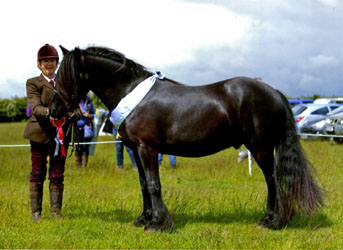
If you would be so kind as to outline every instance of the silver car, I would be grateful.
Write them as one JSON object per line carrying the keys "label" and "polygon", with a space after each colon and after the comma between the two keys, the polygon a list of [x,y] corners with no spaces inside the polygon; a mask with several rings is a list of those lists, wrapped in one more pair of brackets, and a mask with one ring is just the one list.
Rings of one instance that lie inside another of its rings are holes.
{"label": "silver car", "polygon": [[[326,115],[330,112],[343,105],[339,104],[305,104],[303,105],[298,105],[296,106],[292,109],[296,123],[297,127],[297,131],[299,134],[303,133],[317,133],[318,131],[322,131],[325,124]],[[316,124],[317,127],[315,132],[312,131],[313,127],[312,124]]]}
{"label": "silver car", "polygon": [[304,124],[303,125],[300,132],[304,134],[326,134],[325,129],[326,119],[329,117],[343,112],[343,105],[327,113],[326,116],[320,116],[311,120],[310,120]]}
{"label": "silver car", "polygon": [[[330,116],[326,119],[326,123],[324,128],[324,132],[329,135],[337,135],[342,136],[343,134],[343,112]],[[342,144],[343,142],[343,138],[336,138],[334,136],[333,140],[340,144]]]}

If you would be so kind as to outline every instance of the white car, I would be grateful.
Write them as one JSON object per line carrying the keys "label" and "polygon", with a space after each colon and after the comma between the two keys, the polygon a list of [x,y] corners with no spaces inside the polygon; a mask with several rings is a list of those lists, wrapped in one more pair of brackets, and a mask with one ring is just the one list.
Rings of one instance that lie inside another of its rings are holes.
{"label": "white car", "polygon": [[[330,135],[343,136],[343,106],[334,111],[331,116],[329,113],[328,116],[325,122],[326,122],[325,126],[324,127],[324,133]],[[333,140],[340,144],[342,144],[343,142],[343,138],[338,137],[334,137]]]}
{"label": "white car", "polygon": [[340,97],[336,98],[319,98],[314,101],[314,104],[328,104],[330,103],[343,104],[343,97]]}

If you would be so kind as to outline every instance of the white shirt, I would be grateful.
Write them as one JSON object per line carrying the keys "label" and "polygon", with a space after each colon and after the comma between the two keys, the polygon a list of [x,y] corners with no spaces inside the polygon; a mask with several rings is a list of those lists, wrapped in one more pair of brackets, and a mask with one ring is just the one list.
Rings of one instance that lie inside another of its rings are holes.
{"label": "white shirt", "polygon": [[54,82],[53,83],[53,84],[55,88],[55,83],[56,75],[55,73],[52,79],[48,78],[50,77],[48,77],[42,73],[42,74],[46,80],[50,83],[51,80]]}

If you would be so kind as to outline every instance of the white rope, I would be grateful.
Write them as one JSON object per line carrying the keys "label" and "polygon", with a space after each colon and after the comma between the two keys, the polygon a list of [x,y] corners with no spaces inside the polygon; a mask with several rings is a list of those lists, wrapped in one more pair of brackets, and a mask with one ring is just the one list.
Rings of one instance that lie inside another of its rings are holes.
{"label": "white rope", "polygon": [[[119,143],[122,141],[103,141],[101,142],[82,142],[78,143],[81,145],[86,144],[102,144],[115,143]],[[28,147],[31,145],[29,144],[20,144],[22,145],[18,144],[20,145],[0,145],[0,148],[4,148],[19,147]],[[71,145],[70,143],[69,145]]]}
{"label": "white rope", "polygon": [[[249,150],[241,150],[239,154],[238,161],[239,163],[245,159],[246,158],[248,158],[248,167],[250,177],[252,174],[252,156]],[[343,138],[343,135],[332,135],[314,134],[297,134],[300,136],[318,137],[320,137]]]}
{"label": "white rope", "polygon": [[22,145],[18,144],[20,145],[0,145],[0,148],[4,148],[17,147],[28,147],[31,145],[29,144],[20,144]]}
{"label": "white rope", "polygon": [[249,170],[249,174],[251,177],[252,173],[252,163],[251,154],[249,150],[248,152],[248,156]]}
{"label": "white rope", "polygon": [[297,135],[301,136],[305,136],[316,137],[323,137],[338,138],[343,138],[343,135],[332,135],[316,134],[305,134],[301,133]]}
{"label": "white rope", "polygon": [[[331,135],[313,134],[298,134],[299,136],[303,136],[320,137],[326,137],[339,138],[343,138],[343,135]],[[87,144],[102,144],[115,143],[119,143],[122,141],[103,141],[101,142],[83,142],[79,143],[80,145]],[[29,144],[18,144],[16,145],[0,145],[0,148],[20,147],[28,147],[31,145]],[[69,145],[71,145],[70,143]]]}

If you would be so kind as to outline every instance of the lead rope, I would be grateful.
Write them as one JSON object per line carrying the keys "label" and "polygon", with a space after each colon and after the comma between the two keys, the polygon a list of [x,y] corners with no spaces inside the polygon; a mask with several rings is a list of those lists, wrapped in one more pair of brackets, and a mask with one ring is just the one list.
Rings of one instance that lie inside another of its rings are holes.
{"label": "lead rope", "polygon": [[70,158],[75,150],[75,123],[72,123],[71,126],[71,144],[72,148],[69,156],[67,157]]}
{"label": "lead rope", "polygon": [[64,117],[58,120],[49,120],[56,129],[56,139],[55,137],[56,146],[54,155],[55,157],[58,156],[59,148],[61,151],[61,153],[62,157],[66,157],[66,155],[64,141],[63,129],[62,128],[66,121],[66,117]]}

